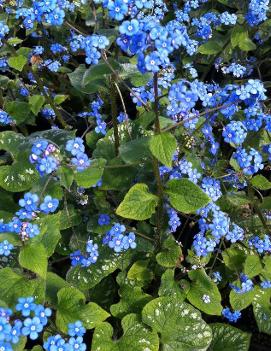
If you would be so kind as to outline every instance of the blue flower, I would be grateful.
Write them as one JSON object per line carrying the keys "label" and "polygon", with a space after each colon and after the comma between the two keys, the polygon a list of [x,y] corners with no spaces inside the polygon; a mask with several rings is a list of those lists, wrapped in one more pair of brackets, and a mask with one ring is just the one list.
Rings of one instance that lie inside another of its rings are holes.
{"label": "blue flower", "polygon": [[50,317],[52,314],[52,312],[50,308],[45,308],[44,306],[40,305],[36,305],[34,309],[34,310],[35,317],[38,317],[39,318],[42,325],[45,326],[47,324],[48,320],[47,316],[48,317]]}
{"label": "blue flower", "polygon": [[121,21],[127,13],[128,11],[128,7],[126,3],[124,1],[120,0],[112,1],[110,0],[108,3],[107,7],[109,11],[109,16],[112,18],[118,20],[116,21]]}
{"label": "blue flower", "polygon": [[34,311],[35,306],[34,302],[34,298],[32,297],[25,297],[27,298],[22,297],[18,299],[18,303],[16,306],[16,310],[21,313],[24,317],[28,317],[32,311]]}
{"label": "blue flower", "polygon": [[24,208],[28,211],[33,212],[37,210],[38,206],[39,198],[37,194],[34,194],[29,192],[24,195],[24,198],[19,200],[19,205]]}
{"label": "blue flower", "polygon": [[11,250],[15,247],[10,243],[8,242],[10,241],[5,240],[4,241],[0,243],[0,255],[9,256],[11,252]]}
{"label": "blue flower", "polygon": [[40,206],[40,210],[46,214],[55,212],[59,204],[59,200],[57,199],[53,199],[50,195],[46,195],[44,199],[42,204]]}
{"label": "blue flower", "polygon": [[105,225],[109,225],[111,220],[109,215],[105,214],[100,214],[98,220],[98,224],[101,226]]}
{"label": "blue flower", "polygon": [[68,141],[66,145],[66,150],[70,152],[73,156],[75,156],[79,153],[81,152],[82,154],[85,150],[84,144],[84,140],[78,137],[74,139]]}
{"label": "blue flower", "polygon": [[81,321],[76,321],[76,322],[68,324],[68,335],[72,337],[77,336],[83,336],[85,334],[86,330],[83,325]]}
{"label": "blue flower", "polygon": [[23,323],[22,334],[22,335],[27,336],[29,336],[31,340],[35,340],[38,338],[39,334],[43,329],[43,325],[42,325],[40,320],[38,317],[35,317],[31,318],[26,318]]}
{"label": "blue flower", "polygon": [[222,315],[226,318],[231,322],[236,323],[237,321],[241,316],[241,312],[237,310],[232,312],[228,307],[222,310]]}
{"label": "blue flower", "polygon": [[85,153],[81,152],[78,152],[75,157],[71,159],[72,164],[75,165],[78,172],[82,172],[83,171],[90,166],[90,161],[88,157]]}
{"label": "blue flower", "polygon": [[119,30],[121,34],[124,34],[128,36],[132,36],[136,34],[138,32],[139,28],[139,24],[138,20],[134,19],[130,20],[132,21],[125,21],[119,26]]}

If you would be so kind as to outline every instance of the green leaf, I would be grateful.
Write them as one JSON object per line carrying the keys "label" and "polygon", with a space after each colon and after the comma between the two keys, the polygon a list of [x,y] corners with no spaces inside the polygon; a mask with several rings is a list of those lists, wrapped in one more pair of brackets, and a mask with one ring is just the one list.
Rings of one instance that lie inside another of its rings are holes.
{"label": "green leaf", "polygon": [[138,183],[131,188],[125,196],[123,200],[118,207],[116,211],[117,215],[126,218],[137,220],[145,220],[151,217],[151,216],[155,211],[155,209],[158,203],[158,197],[152,194],[148,191],[148,187],[146,184]]}
{"label": "green leaf", "polygon": [[225,264],[230,270],[235,271],[242,271],[243,267],[243,263],[245,262],[246,257],[246,253],[236,246],[231,246],[230,248],[226,249],[222,252],[223,260]]}
{"label": "green leaf", "polygon": [[102,159],[96,159],[92,160],[91,165],[85,170],[81,172],[77,172],[75,175],[75,180],[79,186],[81,186],[85,188],[88,188],[97,184],[97,183],[101,178],[103,174],[104,169],[106,162],[106,160],[101,158]]}
{"label": "green leaf", "polygon": [[8,59],[8,64],[10,67],[15,69],[21,72],[22,71],[24,67],[27,62],[27,58],[22,55],[17,55],[19,56],[15,56]]}
{"label": "green leaf", "polygon": [[57,292],[58,301],[56,317],[56,325],[61,331],[65,333],[67,332],[68,324],[76,321],[77,320],[81,320],[84,325],[87,329],[91,329],[109,317],[108,313],[95,303],[91,302],[85,305],[85,298],[84,294],[75,288],[71,287],[65,287]]}
{"label": "green leaf", "polygon": [[137,286],[134,286],[133,282],[121,272],[117,278],[118,283],[120,287],[119,291],[120,301],[116,304],[111,305],[110,311],[114,317],[121,318],[130,313],[140,313],[145,305],[151,300],[152,300],[152,296],[143,292],[141,287]]}
{"label": "green leaf", "polygon": [[233,290],[231,290],[230,295],[230,303],[232,307],[234,310],[238,310],[240,311],[248,307],[252,302],[254,298],[256,292],[255,287],[254,289],[248,292],[244,293],[241,294],[236,292]]}
{"label": "green leaf", "polygon": [[242,40],[239,44],[240,49],[244,51],[251,51],[256,50],[257,46],[255,44],[251,39],[247,37],[247,39],[246,37],[243,41]]}
{"label": "green leaf", "polygon": [[12,156],[14,158],[17,156],[20,151],[20,147],[25,143],[25,137],[22,135],[18,133],[11,131],[5,131],[0,133],[0,150],[4,150],[9,152]]}
{"label": "green leaf", "polygon": [[132,266],[129,270],[127,274],[127,278],[134,282],[136,285],[143,286],[147,283],[149,283],[153,278],[153,272],[147,268],[149,264],[149,260],[137,260]]}
{"label": "green leaf", "polygon": [[271,294],[270,289],[263,290],[265,291],[260,290],[258,294],[257,293],[253,301],[253,309],[254,315],[259,331],[260,332],[265,333],[269,335],[271,335],[271,313],[270,296]]}
{"label": "green leaf", "polygon": [[162,133],[151,137],[150,142],[150,149],[152,153],[161,163],[170,168],[172,165],[172,158],[177,147],[177,142],[174,136],[170,133]]}
{"label": "green leaf", "polygon": [[23,351],[25,347],[27,340],[27,338],[25,336],[21,336],[18,343],[13,345],[12,346],[12,350],[15,351]]}
{"label": "green leaf", "polygon": [[73,182],[74,178],[74,174],[73,169],[67,166],[62,166],[58,168],[57,173],[59,177],[59,179],[60,185],[64,187],[68,190],[70,190],[70,188]]}
{"label": "green leaf", "polygon": [[[221,301],[221,296],[219,290],[217,286],[210,278],[203,269],[196,269],[198,270],[193,270],[189,272],[189,277],[192,281],[190,288],[187,295],[187,298],[191,304],[192,304],[200,310],[207,314],[214,315],[221,315],[222,308]],[[204,302],[204,297],[209,297],[210,302]]]}
{"label": "green leaf", "polygon": [[15,163],[9,166],[0,166],[0,186],[4,189],[11,192],[19,192],[29,190],[35,183],[39,178],[39,176],[36,170],[32,165],[28,164],[22,160]]}
{"label": "green leaf", "polygon": [[150,156],[150,152],[148,147],[149,137],[144,137],[142,138],[136,139],[120,145],[119,151],[121,159],[126,163],[130,164],[142,162],[146,157]]}
{"label": "green leaf", "polygon": [[143,309],[142,316],[143,322],[151,327],[156,332],[160,334],[161,350],[182,351],[206,350],[212,339],[212,334],[211,329],[203,320],[199,311],[190,305],[184,302],[181,302],[168,296],[160,297],[149,302]]}
{"label": "green leaf", "polygon": [[31,112],[29,104],[25,102],[17,101],[10,101],[5,104],[5,109],[8,114],[16,121],[16,124],[20,124],[26,122],[29,117],[31,116]]}
{"label": "green leaf", "polygon": [[99,251],[99,259],[96,264],[89,268],[78,267],[74,267],[69,270],[67,274],[67,281],[71,284],[77,287],[81,290],[87,290],[92,288],[100,282],[104,278],[118,269],[123,269],[127,263],[130,263],[131,252],[127,252],[123,254],[118,255],[114,253],[108,247],[102,246]]}
{"label": "green leaf", "polygon": [[0,269],[0,287],[1,285],[0,294],[0,299],[7,303],[9,307],[12,307],[16,302],[19,297],[26,296],[32,296],[37,288],[37,280],[33,279],[29,281],[29,278],[19,274],[7,266],[6,268]]}
{"label": "green leaf", "polygon": [[39,223],[38,223],[41,229],[41,233],[39,235],[32,239],[32,243],[41,243],[44,247],[46,251],[47,256],[49,257],[53,254],[58,243],[61,238],[60,229],[60,214],[58,213],[59,214],[55,214],[48,216],[42,218]]}
{"label": "green leaf", "polygon": [[34,95],[29,97],[29,103],[31,111],[36,115],[39,113],[42,107],[45,102],[45,97],[41,95]]}
{"label": "green leaf", "polygon": [[232,30],[231,35],[231,43],[233,47],[234,48],[240,44],[241,43],[248,38],[248,33],[245,27],[243,26],[236,25]]}
{"label": "green leaf", "polygon": [[244,273],[250,278],[252,278],[258,275],[262,272],[263,267],[262,266],[260,257],[257,255],[249,255],[248,257],[247,255],[244,265]]}
{"label": "green leaf", "polygon": [[186,295],[183,289],[182,290],[180,284],[176,281],[174,277],[175,271],[174,269],[167,269],[163,274],[161,278],[161,284],[158,292],[159,296],[171,296],[172,298],[176,298],[179,302],[183,302],[185,298]]}
{"label": "green leaf", "polygon": [[54,103],[58,105],[62,104],[69,96],[68,95],[64,95],[58,94],[56,95],[55,95],[54,99]]}
{"label": "green leaf", "polygon": [[221,44],[216,41],[218,40],[209,40],[207,43],[203,44],[198,48],[198,52],[204,55],[211,55],[218,54],[222,49],[222,48]]}
{"label": "green leaf", "polygon": [[210,324],[213,334],[213,339],[208,351],[236,351],[234,350],[243,351],[248,351],[250,343],[251,334],[241,331],[241,330],[230,325],[219,323]]}
{"label": "green leaf", "polygon": [[149,82],[152,77],[152,74],[148,72],[144,74],[143,74],[139,72],[135,72],[129,76],[131,82],[134,87],[139,87],[144,86]]}
{"label": "green leaf", "polygon": [[[82,86],[86,88],[87,86],[89,91],[91,85],[96,85],[103,84],[104,81],[106,77],[112,74],[112,70],[111,69],[107,64],[102,62],[92,66],[86,70],[83,77]],[[121,68],[120,64],[117,61],[110,59],[108,61],[114,70],[120,70]]]}
{"label": "green leaf", "polygon": [[187,179],[173,179],[167,182],[168,190],[167,188],[166,192],[169,196],[169,200],[172,206],[179,211],[185,213],[192,213],[201,208],[205,206],[210,202],[210,198],[196,185],[192,182]]}
{"label": "green leaf", "polygon": [[46,281],[46,298],[49,299],[50,302],[55,305],[57,304],[57,294],[59,290],[65,287],[70,287],[70,284],[68,283],[62,278],[56,274],[52,272],[48,272],[47,274]]}
{"label": "green leaf", "polygon": [[22,39],[15,37],[11,37],[13,38],[9,38],[7,41],[9,45],[15,46],[23,42],[23,41]]}
{"label": "green leaf", "polygon": [[43,245],[39,243],[35,243],[35,244],[30,243],[22,247],[19,256],[19,262],[21,266],[37,274],[44,279],[46,278],[48,261],[47,258],[47,253]]}
{"label": "green leaf", "polygon": [[80,212],[71,205],[68,204],[66,207],[65,205],[63,210],[59,212],[60,218],[60,224],[59,228],[60,230],[64,230],[69,228],[74,227],[80,224],[82,220]]}
{"label": "green leaf", "polygon": [[264,177],[265,176],[259,175],[257,175],[252,178],[251,183],[253,186],[261,190],[267,190],[271,189],[271,182]]}
{"label": "green leaf", "polygon": [[108,323],[102,323],[95,328],[93,339],[92,348],[93,351],[122,351],[126,350],[139,351],[159,351],[159,339],[156,333],[151,331],[143,324],[141,322],[140,318],[134,314],[130,314],[125,316],[122,320],[122,324],[123,334],[119,340],[113,339],[113,330],[112,326]]}
{"label": "green leaf", "polygon": [[168,268],[170,268],[178,266],[180,257],[182,253],[182,251],[180,247],[176,242],[172,235],[170,235],[164,242],[162,246],[162,251],[157,254],[156,256],[156,260],[160,266]]}

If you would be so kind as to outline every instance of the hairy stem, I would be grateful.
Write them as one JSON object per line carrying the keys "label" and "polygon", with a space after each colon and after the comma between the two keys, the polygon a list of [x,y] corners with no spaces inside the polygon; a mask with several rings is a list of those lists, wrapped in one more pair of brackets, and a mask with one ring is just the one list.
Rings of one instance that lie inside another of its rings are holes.
{"label": "hairy stem", "polygon": [[[157,195],[159,199],[158,206],[156,214],[156,226],[157,230],[156,235],[156,242],[159,247],[161,240],[162,227],[163,219],[163,186],[159,168],[159,163],[157,159],[153,157],[153,168],[157,186]],[[161,132],[159,117],[159,106],[158,83],[158,75],[156,72],[154,75],[154,90],[155,100],[154,104],[155,120],[155,134],[160,134]]]}
{"label": "hairy stem", "polygon": [[112,81],[110,87],[110,95],[111,107],[111,111],[113,126],[114,137],[115,153],[117,157],[118,155],[120,142],[118,130],[118,123],[117,119],[118,113],[116,95],[116,88],[114,82],[114,77],[112,77]]}

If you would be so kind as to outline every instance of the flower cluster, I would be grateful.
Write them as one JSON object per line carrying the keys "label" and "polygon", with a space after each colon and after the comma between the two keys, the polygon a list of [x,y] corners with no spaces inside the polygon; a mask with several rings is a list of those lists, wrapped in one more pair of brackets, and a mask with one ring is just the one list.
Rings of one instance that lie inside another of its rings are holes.
{"label": "flower cluster", "polygon": [[83,340],[83,338],[86,332],[86,330],[83,325],[81,321],[76,321],[76,322],[68,324],[68,337],[64,337],[59,334],[50,336],[48,338],[44,343],[43,346],[44,350],[49,351],[61,350],[70,351],[85,351],[86,349],[86,345]]}
{"label": "flower cluster", "polygon": [[254,248],[259,254],[262,254],[267,252],[271,252],[271,241],[268,235],[264,235],[263,239],[258,236],[253,236],[253,237],[249,239],[249,246]]}
{"label": "flower cluster", "polygon": [[197,256],[205,256],[209,254],[207,253],[213,252],[215,248],[220,241],[222,237],[223,237],[233,243],[239,240],[243,240],[244,236],[244,230],[236,224],[231,222],[229,217],[227,214],[220,210],[219,206],[218,206],[213,203],[211,203],[204,208],[198,211],[198,214],[202,217],[198,220],[200,231],[195,237],[193,243],[193,247],[195,251]]}
{"label": "flower cluster", "polygon": [[254,286],[254,285],[251,279],[248,278],[248,276],[242,273],[241,275],[240,273],[240,287],[233,284],[230,284],[231,288],[237,293],[239,294],[243,294],[252,290]]}
{"label": "flower cluster", "polygon": [[66,150],[71,153],[72,157],[71,160],[72,165],[76,166],[76,170],[79,172],[83,171],[90,166],[90,161],[86,153],[85,152],[85,148],[83,140],[81,138],[77,137],[77,138],[69,140],[66,144]]}
{"label": "flower cluster", "polygon": [[7,125],[14,124],[14,122],[10,115],[8,113],[2,110],[0,110],[0,124],[5,125]]}
{"label": "flower cluster", "polygon": [[88,64],[97,64],[99,60],[101,57],[101,51],[105,49],[109,44],[109,41],[107,37],[100,35],[92,34],[94,35],[89,36],[77,35],[74,33],[72,33],[70,41],[70,47],[72,52],[74,53],[80,50],[83,51],[86,56],[85,61]]}
{"label": "flower cluster", "polygon": [[60,163],[59,152],[59,150],[57,146],[50,142],[44,139],[39,139],[33,143],[30,156],[29,159],[31,163],[36,165],[36,168],[42,177],[43,175],[54,173],[52,172],[56,171]]}
{"label": "flower cluster", "polygon": [[119,223],[115,223],[112,227],[106,234],[103,239],[103,244],[107,245],[115,251],[113,252],[119,253],[128,250],[129,248],[134,249],[136,248],[135,235],[132,231],[126,234],[126,227],[123,225]]}
{"label": "flower cluster", "polygon": [[231,309],[227,307],[222,310],[222,315],[231,322],[234,323],[238,322],[237,321],[241,316],[241,312],[236,310],[236,311],[231,312],[233,311],[229,310]]}
{"label": "flower cluster", "polygon": [[81,254],[83,253],[79,250],[78,250],[74,252],[70,255],[71,261],[72,266],[77,266],[88,267],[92,264],[96,264],[99,254],[98,249],[98,245],[93,243],[93,240],[88,240],[86,244],[86,254]]}
{"label": "flower cluster", "polygon": [[[52,313],[51,309],[47,308],[40,304],[35,303],[34,297],[20,297],[15,307],[16,316],[11,309],[7,308],[0,307],[0,348],[3,350],[12,350],[15,345],[18,344],[23,336],[29,337],[32,340],[36,340],[39,336],[48,322],[48,317],[50,317]],[[18,315],[20,312],[20,316]]]}

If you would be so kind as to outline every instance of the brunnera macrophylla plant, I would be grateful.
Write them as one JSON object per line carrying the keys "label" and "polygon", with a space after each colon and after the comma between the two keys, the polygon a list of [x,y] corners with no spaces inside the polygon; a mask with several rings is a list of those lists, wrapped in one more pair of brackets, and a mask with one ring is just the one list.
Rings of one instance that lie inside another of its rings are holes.
{"label": "brunnera macrophylla plant", "polygon": [[270,346],[271,324],[271,178],[270,47],[271,11],[269,0],[229,1],[190,0],[182,1],[142,0],[45,0],[0,0],[0,327],[0,351],[69,351],[132,351],[253,350]]}

